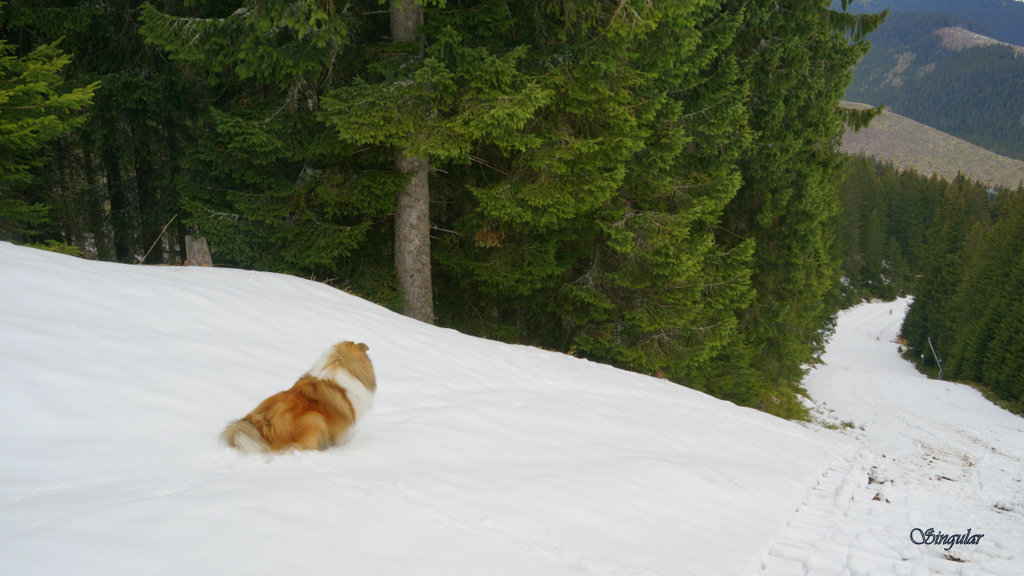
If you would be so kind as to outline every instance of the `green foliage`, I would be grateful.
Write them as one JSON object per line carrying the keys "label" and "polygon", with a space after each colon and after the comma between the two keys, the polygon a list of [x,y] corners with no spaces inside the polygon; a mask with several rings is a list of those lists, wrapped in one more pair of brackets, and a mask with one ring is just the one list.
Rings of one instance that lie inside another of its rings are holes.
{"label": "green foliage", "polygon": [[80,248],[64,243],[58,242],[54,240],[48,240],[44,243],[29,244],[30,247],[53,252],[78,257],[83,257],[83,252]]}
{"label": "green foliage", "polygon": [[908,356],[928,372],[938,372],[930,347],[935,346],[947,378],[977,383],[1012,410],[1019,411],[1024,404],[1024,364],[1020,359],[1024,350],[1020,336],[1024,327],[1024,310],[1021,306],[1024,282],[1024,189],[997,191],[960,177],[951,182],[923,177],[911,171],[899,172],[894,168],[860,157],[851,159],[843,185],[843,252],[848,304],[869,297],[891,298],[897,294],[913,294],[913,301],[900,331],[908,346]]}
{"label": "green foliage", "polygon": [[426,155],[437,161],[468,162],[472,147],[490,143],[507,152],[522,151],[537,144],[536,136],[522,133],[522,129],[538,109],[548,103],[551,93],[517,69],[518,62],[526,52],[524,47],[514,47],[504,54],[494,55],[485,47],[470,48],[465,46],[460,35],[447,26],[429,47],[427,59],[411,62],[401,59],[397,65],[370,68],[374,82],[358,77],[350,85],[335,89],[324,98],[322,118],[336,129],[340,138],[351,143],[391,146],[402,149],[414,156]]}
{"label": "green foliage", "polygon": [[[989,200],[994,191],[979,183],[960,177],[951,182],[932,177],[926,178],[911,170],[901,172],[893,166],[860,156],[850,158],[842,185],[842,230],[840,251],[843,259],[844,303],[848,305],[870,298],[891,299],[899,295],[914,295],[916,300],[931,301],[939,290],[949,290],[949,283],[967,282],[978,286],[978,292],[962,295],[967,316],[981,317],[984,311],[968,304],[988,301],[981,286],[990,284],[987,279],[969,280],[965,276],[964,262],[974,261],[976,252],[985,251],[1012,254],[1013,248],[1004,253],[1005,242],[985,242],[983,238],[993,221],[998,219]],[[923,313],[924,304],[918,306],[909,319],[910,332]],[[1010,263],[1004,258],[997,267],[1009,269]],[[985,279],[990,271],[974,271]],[[914,346],[927,346],[922,339]]]}
{"label": "green foliage", "polygon": [[17,56],[15,46],[0,37],[0,239],[22,241],[33,239],[47,219],[50,207],[33,187],[37,169],[44,164],[44,147],[83,122],[85,118],[83,111],[90,103],[99,83],[72,89],[65,87],[62,72],[72,59],[55,44],[41,45],[22,57]]}
{"label": "green foliage", "polygon": [[931,228],[936,210],[946,186],[945,182],[921,177],[912,171],[900,172],[890,164],[883,165],[864,157],[854,157],[849,160],[840,190],[842,204],[840,249],[843,265],[843,302],[847,307],[865,299],[877,298],[888,300],[913,291],[913,282],[923,260],[922,250],[925,245],[926,230]]}
{"label": "green foliage", "polygon": [[341,47],[347,43],[347,23],[333,4],[316,1],[266,0],[242,2],[240,6],[222,7],[218,2],[197,0],[192,3],[207,15],[181,17],[163,13],[147,2],[142,5],[142,35],[182,61],[196,63],[211,83],[220,83],[227,77],[259,83],[279,84],[283,79],[321,73],[333,61]]}
{"label": "green foliage", "polygon": [[955,295],[965,263],[963,249],[971,231],[976,224],[986,225],[988,218],[987,193],[984,187],[970,184],[961,178],[947,186],[935,218],[935,225],[928,231],[927,243],[921,275],[929,280],[920,282],[915,286],[915,303],[908,312],[902,331],[910,349],[922,354],[929,349],[927,341],[930,336],[935,347],[945,355],[952,348],[956,329],[945,303]]}
{"label": "green foliage", "polygon": [[148,41],[171,55],[185,73],[209,83],[208,92],[217,94],[203,116],[199,137],[182,162],[182,172],[176,183],[187,213],[186,222],[209,238],[216,261],[327,279],[387,302],[394,298],[394,286],[382,260],[357,262],[352,255],[371,248],[375,254],[387,250],[385,217],[393,210],[395,193],[402,182],[379,153],[365,153],[341,141],[321,120],[323,96],[344,80],[355,21],[335,5],[314,1],[255,0],[228,9],[215,2],[196,2],[190,14],[169,15],[150,5],[143,6],[141,32]]}
{"label": "green foliage", "polygon": [[389,213],[398,179],[355,164],[348,166],[331,165],[331,161],[338,153],[337,144],[323,127],[317,135],[309,129],[316,124],[309,113],[305,118],[284,115],[269,119],[263,111],[256,111],[253,118],[211,109],[209,119],[213,125],[191,154],[187,166],[189,173],[203,175],[202,179],[182,182],[184,203],[192,215],[191,222],[208,235],[220,258],[247,266],[322,278],[334,278],[346,257],[362,246],[377,217]]}
{"label": "green foliage", "polygon": [[519,32],[539,39],[522,60],[524,73],[533,76],[550,98],[521,129],[526,146],[518,149],[484,147],[481,166],[459,171],[459,184],[473,194],[452,208],[454,234],[438,247],[439,261],[458,301],[441,300],[445,320],[502,335],[501,326],[511,322],[521,327],[517,339],[563,349],[642,372],[660,374],[683,384],[710,389],[714,372],[722,382],[714,391],[725,392],[729,371],[715,369],[738,338],[736,314],[751,298],[748,273],[753,244],[724,247],[715,233],[722,211],[740,184],[735,162],[749,141],[744,104],[746,92],[735,58],[724,53],[739,28],[740,16],[714,5],[646,7],[627,17],[613,7],[596,3],[582,20],[566,6],[518,23]]}
{"label": "green foliage", "polygon": [[802,367],[810,365],[821,350],[838,305],[839,265],[834,245],[838,230],[838,190],[843,162],[836,149],[848,116],[838,107],[838,99],[850,82],[852,66],[868,51],[863,36],[879,25],[885,15],[852,15],[830,11],[822,2],[795,0],[778,5],[755,2],[734,2],[745,13],[744,24],[733,48],[741,64],[741,75],[751,79],[748,109],[756,140],[740,161],[744,184],[725,210],[724,224],[734,239],[755,242],[752,283],[757,298],[740,315],[740,329],[754,369],[752,385],[769,411],[788,412],[799,409],[787,401],[803,376]]}
{"label": "green foliage", "polygon": [[42,0],[35,2],[16,2],[10,7],[9,34],[25,49],[61,40],[61,46],[75,57],[63,72],[68,86],[83,87],[102,80],[102,90],[97,91],[87,120],[54,145],[43,159],[48,169],[39,173],[38,192],[52,207],[51,215],[59,224],[46,232],[79,246],[88,257],[134,262],[160,237],[164,241],[151,254],[147,262],[175,261],[183,247],[184,228],[176,223],[159,236],[178,209],[174,185],[192,122],[198,112],[198,86],[178,74],[163,55],[145,45],[138,33],[138,0],[103,0],[95,2],[68,2],[61,0]]}
{"label": "green foliage", "polygon": [[[944,207],[931,235],[936,245],[931,254],[916,296],[903,327],[903,332],[914,355],[919,356],[925,352],[928,338],[932,340],[941,358],[947,377],[981,383],[1017,411],[1024,405],[1024,308],[1024,203],[1024,189],[1003,192],[990,202],[988,192],[959,180],[950,185],[944,200]],[[935,364],[928,354],[921,359],[926,366]],[[949,251],[940,255],[939,248]]]}

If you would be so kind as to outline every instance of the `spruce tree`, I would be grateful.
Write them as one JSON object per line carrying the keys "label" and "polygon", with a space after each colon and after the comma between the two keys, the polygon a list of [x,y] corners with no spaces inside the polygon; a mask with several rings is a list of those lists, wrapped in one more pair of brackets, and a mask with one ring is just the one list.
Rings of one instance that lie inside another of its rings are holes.
{"label": "spruce tree", "polygon": [[935,225],[927,234],[927,246],[922,265],[922,279],[915,287],[915,298],[903,323],[902,332],[911,350],[924,359],[926,365],[935,365],[930,349],[929,338],[942,359],[952,349],[956,335],[951,319],[953,311],[950,307],[951,298],[960,287],[963,261],[962,248],[972,228],[972,221],[965,197],[965,182],[958,181],[947,184],[941,204],[935,218]]}
{"label": "spruce tree", "polygon": [[[430,190],[428,180],[429,157],[409,147],[396,149],[396,168],[399,173],[408,177],[408,182],[398,194],[395,216],[395,268],[398,279],[398,286],[403,298],[402,313],[430,324],[434,322],[430,238]],[[420,58],[423,54],[422,28],[424,19],[423,8],[415,0],[390,0],[390,28],[392,39],[397,43],[408,44]],[[422,128],[427,122],[420,122]]]}
{"label": "spruce tree", "polygon": [[[53,217],[61,222],[61,232],[93,258],[137,262],[152,245],[147,262],[176,261],[183,250],[181,219],[174,218],[179,209],[175,183],[197,111],[198,93],[194,84],[183,79],[167,59],[138,35],[139,0],[98,0],[94,2],[68,2],[61,0],[42,0],[12,4],[9,24],[22,46],[35,46],[60,40],[61,46],[75,57],[63,74],[68,86],[85,86],[101,80],[103,88],[96,93],[87,121],[55,144],[49,155],[50,168],[39,182],[53,200]],[[165,0],[160,5],[170,7],[181,3]]]}
{"label": "spruce tree", "polygon": [[981,356],[980,360],[982,368],[980,381],[999,397],[1007,401],[1018,411],[1024,410],[1024,328],[1024,259],[1024,255],[1019,255],[1016,264],[1011,271],[1010,278],[998,302],[998,309],[994,310],[992,326],[984,345],[975,349]]}
{"label": "spruce tree", "polygon": [[821,349],[826,331],[838,304],[839,265],[833,243],[837,235],[838,187],[844,161],[836,149],[849,117],[837,104],[852,77],[852,68],[869,48],[864,39],[884,18],[879,15],[855,15],[829,10],[829,3],[818,0],[790,0],[772,4],[738,0],[729,4],[746,15],[734,49],[742,65],[741,74],[751,79],[748,107],[756,141],[741,160],[743,185],[726,210],[725,224],[734,237],[756,244],[753,283],[757,298],[741,317],[742,330],[758,373],[762,408],[784,414],[799,414],[802,408],[792,399],[805,367]]}
{"label": "spruce tree", "polygon": [[[72,59],[55,44],[40,45],[24,56],[17,56],[15,46],[0,37],[0,239],[21,242],[41,241],[42,226],[46,223],[50,207],[46,194],[36,186],[36,170],[43,166],[46,158],[42,153],[47,145],[85,121],[84,113],[93,98],[98,83],[72,89],[65,86],[62,72]],[[57,234],[49,234],[50,245],[55,247],[65,243]],[[5,20],[3,3],[0,3],[0,22]]]}
{"label": "spruce tree", "polygon": [[864,264],[864,273],[866,281],[873,292],[879,294],[884,294],[885,276],[887,272],[885,264],[886,256],[886,244],[880,211],[878,206],[870,211],[864,231],[863,246],[862,252]]}
{"label": "spruce tree", "polygon": [[[956,291],[946,303],[955,339],[949,354],[949,361],[945,367],[951,377],[983,382],[1006,399],[1016,401],[1018,396],[1004,394],[1001,388],[1010,374],[1016,375],[1012,353],[1005,352],[1016,345],[1017,334],[1011,334],[1014,321],[1009,318],[1018,313],[1017,307],[1020,299],[1022,254],[1024,254],[1024,203],[1013,193],[1002,193],[993,207],[993,223],[976,222],[961,250],[962,276]],[[997,356],[1001,357],[999,361],[991,360]]]}
{"label": "spruce tree", "polygon": [[[335,128],[340,139],[356,145],[391,151],[396,157],[396,168],[408,181],[398,194],[395,218],[395,263],[405,314],[433,323],[432,261],[429,168],[474,162],[472,151],[479,146],[517,147],[515,134],[547,99],[546,92],[520,71],[519,63],[525,48],[500,41],[512,31],[513,20],[510,13],[494,2],[467,3],[451,11],[409,0],[392,0],[390,7],[391,47],[378,46],[374,50],[387,50],[385,57],[355,69],[352,83],[333,90],[325,99],[322,119]],[[481,20],[467,21],[463,18],[475,14]],[[484,33],[497,34],[497,38],[485,38]]]}
{"label": "spruce tree", "polygon": [[726,53],[741,23],[740,14],[722,11],[720,6],[661,5],[630,12],[600,3],[577,3],[551,7],[517,21],[518,38],[532,38],[523,66],[552,96],[522,128],[523,148],[482,148],[484,167],[458,172],[459,181],[473,196],[452,202],[452,235],[442,245],[440,259],[458,302],[442,298],[442,309],[450,321],[495,335],[565,349],[635,370],[664,375],[678,382],[740,398],[741,361],[728,357],[737,336],[736,314],[751,298],[748,275],[752,244],[727,245],[719,238],[721,213],[740,183],[735,161],[749,141],[744,105],[747,87],[734,57]]}
{"label": "spruce tree", "polygon": [[343,11],[341,6],[310,0],[253,0],[238,6],[211,1],[195,3],[189,10],[167,15],[149,4],[144,8],[142,32],[149,42],[170,54],[190,80],[203,87],[209,105],[197,124],[198,142],[190,149],[177,182],[188,225],[209,238],[216,260],[226,263],[334,280],[387,303],[394,295],[393,267],[382,260],[352,258],[360,248],[375,254],[391,250],[391,242],[383,238],[402,180],[393,170],[394,158],[378,153],[356,154],[357,148],[339,140],[321,118],[323,95],[349,79],[350,63],[366,56],[353,49],[358,34],[386,34],[387,24],[376,15],[360,21],[358,9]]}

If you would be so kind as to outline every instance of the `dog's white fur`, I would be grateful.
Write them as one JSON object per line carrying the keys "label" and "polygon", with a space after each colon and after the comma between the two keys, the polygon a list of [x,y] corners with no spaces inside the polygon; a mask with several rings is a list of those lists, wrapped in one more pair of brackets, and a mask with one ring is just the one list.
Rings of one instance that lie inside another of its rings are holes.
{"label": "dog's white fur", "polygon": [[331,349],[322,355],[307,374],[321,380],[332,381],[345,391],[346,395],[354,410],[357,418],[363,418],[372,408],[375,392],[368,389],[366,385],[353,376],[345,367],[333,361],[335,352]]}

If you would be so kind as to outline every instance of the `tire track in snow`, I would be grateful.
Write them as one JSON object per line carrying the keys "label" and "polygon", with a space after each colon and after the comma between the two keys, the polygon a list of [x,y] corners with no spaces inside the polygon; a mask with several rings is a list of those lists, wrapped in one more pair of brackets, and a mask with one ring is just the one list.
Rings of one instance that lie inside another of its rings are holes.
{"label": "tire track in snow", "polygon": [[865,448],[854,448],[835,458],[807,495],[803,503],[788,520],[779,537],[767,547],[754,574],[766,576],[837,576],[848,574],[852,576],[913,575],[929,573],[916,572],[897,552],[877,537],[877,508],[892,505],[884,490],[888,481],[875,476],[878,470],[873,467],[874,455]]}

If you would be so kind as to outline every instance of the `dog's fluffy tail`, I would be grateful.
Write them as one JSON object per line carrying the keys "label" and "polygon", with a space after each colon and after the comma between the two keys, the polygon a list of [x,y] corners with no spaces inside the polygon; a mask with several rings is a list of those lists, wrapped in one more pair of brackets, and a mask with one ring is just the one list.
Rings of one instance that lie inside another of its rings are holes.
{"label": "dog's fluffy tail", "polygon": [[270,452],[270,447],[253,424],[249,421],[244,419],[240,419],[229,424],[221,435],[221,439],[230,446],[235,448],[245,453],[255,453]]}

